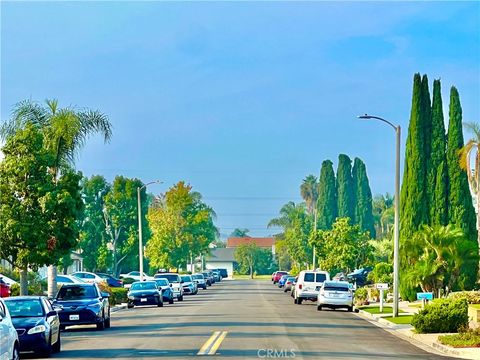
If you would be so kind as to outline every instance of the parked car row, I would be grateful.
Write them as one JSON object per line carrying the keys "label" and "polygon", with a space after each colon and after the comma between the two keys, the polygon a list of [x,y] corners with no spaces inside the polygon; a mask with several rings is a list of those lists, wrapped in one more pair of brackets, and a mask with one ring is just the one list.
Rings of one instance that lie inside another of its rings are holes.
{"label": "parked car row", "polygon": [[294,303],[300,305],[306,300],[315,301],[319,311],[325,308],[337,309],[338,308],[345,308],[349,312],[353,311],[354,295],[352,284],[346,281],[330,280],[330,275],[327,271],[314,270],[303,270],[295,277],[284,271],[272,273],[272,282],[280,288],[283,288],[285,292],[289,291]]}

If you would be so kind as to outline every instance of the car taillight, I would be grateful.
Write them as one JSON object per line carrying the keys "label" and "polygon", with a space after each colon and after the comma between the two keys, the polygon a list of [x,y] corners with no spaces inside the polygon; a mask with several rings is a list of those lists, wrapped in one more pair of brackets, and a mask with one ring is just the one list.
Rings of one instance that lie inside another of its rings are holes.
{"label": "car taillight", "polygon": [[299,284],[299,289],[302,289],[302,284]]}

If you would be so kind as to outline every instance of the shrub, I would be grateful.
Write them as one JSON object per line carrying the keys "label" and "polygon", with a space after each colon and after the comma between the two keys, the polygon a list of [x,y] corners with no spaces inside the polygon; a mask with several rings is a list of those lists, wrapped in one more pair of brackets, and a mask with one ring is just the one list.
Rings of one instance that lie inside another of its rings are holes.
{"label": "shrub", "polygon": [[360,305],[365,303],[368,297],[368,292],[367,288],[359,288],[355,290],[354,296],[356,304],[360,304]]}
{"label": "shrub", "polygon": [[125,277],[127,278],[122,278],[123,283],[124,285],[131,284],[137,280],[131,279],[133,278]]}
{"label": "shrub", "polygon": [[110,301],[110,305],[114,305],[124,303],[128,302],[127,301],[127,297],[128,289],[124,288],[111,288],[111,295],[109,299]]}
{"label": "shrub", "polygon": [[[44,292],[44,288],[46,289],[46,285],[45,287],[43,287],[41,282],[33,282],[29,284],[28,285],[28,294],[31,295],[37,295],[41,296],[45,295]],[[13,296],[19,296],[20,294],[20,283],[16,283],[11,285],[10,290],[11,291],[10,295]]]}
{"label": "shrub", "polygon": [[465,298],[458,299],[437,299],[432,303],[427,305],[426,307],[413,317],[412,324],[418,333],[442,333],[455,332],[464,327],[468,326],[468,305]]}
{"label": "shrub", "polygon": [[442,344],[447,345],[458,348],[465,347],[480,347],[480,329],[468,329],[459,332],[459,334],[439,336],[439,340]]}
{"label": "shrub", "polygon": [[463,298],[466,299],[467,303],[472,304],[480,304],[480,291],[461,291],[459,292],[454,292],[450,294],[449,294],[448,298],[453,299],[459,299]]}

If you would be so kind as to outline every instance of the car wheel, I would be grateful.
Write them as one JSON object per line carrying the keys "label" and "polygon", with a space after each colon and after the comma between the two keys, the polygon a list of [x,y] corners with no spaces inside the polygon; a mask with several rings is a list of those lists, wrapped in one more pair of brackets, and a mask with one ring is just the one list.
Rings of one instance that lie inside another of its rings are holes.
{"label": "car wheel", "polygon": [[45,348],[42,350],[38,352],[41,357],[47,358],[51,356],[52,352],[51,336],[50,336],[47,343]]}
{"label": "car wheel", "polygon": [[183,295],[182,295],[178,297],[178,301],[183,301]]}
{"label": "car wheel", "polygon": [[60,329],[61,331],[65,331],[66,327],[65,325],[60,325]]}
{"label": "car wheel", "polygon": [[353,306],[349,306],[347,310],[349,311],[347,312],[352,312],[353,310]]}
{"label": "car wheel", "polygon": [[12,360],[20,360],[20,356],[18,344],[15,344],[13,349],[12,356]]}
{"label": "car wheel", "polygon": [[302,300],[304,299],[298,298],[297,299],[297,304],[300,305],[302,304]]}
{"label": "car wheel", "polygon": [[293,304],[297,304],[297,299],[295,297],[293,302],[295,303]]}
{"label": "car wheel", "polygon": [[104,330],[105,328],[105,319],[102,315],[102,318],[101,322],[100,322],[96,324],[97,330]]}
{"label": "car wheel", "polygon": [[317,308],[318,311],[322,311],[322,306],[320,305],[318,305]]}
{"label": "car wheel", "polygon": [[157,302],[157,307],[163,307],[163,300],[159,299],[158,304]]}
{"label": "car wheel", "polygon": [[111,326],[111,317],[109,312],[109,315],[107,319],[105,319],[105,328],[110,328]]}
{"label": "car wheel", "polygon": [[284,289],[284,293],[288,292],[287,291],[287,289]]}
{"label": "car wheel", "polygon": [[57,353],[61,351],[61,339],[60,332],[59,332],[57,341],[52,347],[52,351],[53,353]]}
{"label": "car wheel", "polygon": [[127,304],[127,308],[130,309],[134,307],[134,305],[132,304]]}
{"label": "car wheel", "polygon": [[173,296],[170,300],[169,298],[169,304],[174,304],[174,301]]}

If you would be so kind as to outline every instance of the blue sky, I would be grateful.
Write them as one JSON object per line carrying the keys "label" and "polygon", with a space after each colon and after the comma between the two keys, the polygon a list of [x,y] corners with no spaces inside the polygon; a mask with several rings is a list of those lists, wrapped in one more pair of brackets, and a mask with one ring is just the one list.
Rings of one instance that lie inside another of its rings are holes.
{"label": "blue sky", "polygon": [[91,138],[76,162],[85,175],[101,174],[111,181],[116,174],[141,178],[144,182],[160,178],[165,184],[149,187],[151,192],[158,193],[180,180],[188,181],[218,213],[217,223],[223,235],[227,235],[236,227],[251,229],[251,234],[261,236],[275,233],[275,229],[267,229],[266,224],[288,200],[300,201],[299,186],[303,178],[310,173],[318,175],[323,159],[337,160],[339,152],[365,160],[373,193],[393,192],[394,133],[379,123],[358,121],[355,116],[366,112],[385,117],[403,126],[405,140],[410,108],[412,81],[414,72],[427,73],[431,82],[436,78],[442,78],[444,109],[448,108],[448,88],[454,84],[460,91],[465,121],[480,121],[480,2],[257,2],[1,2],[1,119],[7,119],[14,103],[23,99],[58,98],[61,105],[97,108],[109,115],[114,127],[112,142],[105,146],[99,138]]}

